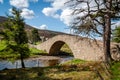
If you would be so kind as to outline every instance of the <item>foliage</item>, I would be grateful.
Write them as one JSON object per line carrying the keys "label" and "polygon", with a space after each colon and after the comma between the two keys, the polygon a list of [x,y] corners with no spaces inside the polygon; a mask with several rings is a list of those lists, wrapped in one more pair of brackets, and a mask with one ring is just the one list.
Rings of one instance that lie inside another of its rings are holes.
{"label": "foliage", "polygon": [[24,29],[24,23],[25,25],[24,20],[20,15],[22,11],[13,7],[12,9],[12,13],[11,11],[12,15],[10,16],[8,16],[8,21],[2,26],[4,26],[4,30],[3,30],[2,34],[4,37],[4,38],[7,42],[7,46],[4,51],[11,51],[11,53],[16,53],[20,54],[21,63],[23,68],[25,67],[23,60],[23,58],[27,57],[28,55],[29,57],[29,49],[27,43],[28,43],[28,39],[26,33]]}
{"label": "foliage", "polygon": [[3,59],[13,60],[18,59],[20,55],[11,48],[9,48],[5,40],[1,40],[0,43],[0,59],[4,60]]}
{"label": "foliage", "polygon": [[116,28],[113,32],[113,41],[119,43],[120,43],[120,26]]}
{"label": "foliage", "polygon": [[6,41],[5,40],[1,40],[0,43],[0,51],[1,51],[6,48]]}
{"label": "foliage", "polygon": [[40,41],[40,37],[37,29],[34,28],[32,31],[32,43],[36,43],[36,42]]}
{"label": "foliage", "polygon": [[120,68],[120,62],[115,62],[111,63],[113,64],[111,67],[112,76],[112,80],[120,80],[120,70],[119,72]]}

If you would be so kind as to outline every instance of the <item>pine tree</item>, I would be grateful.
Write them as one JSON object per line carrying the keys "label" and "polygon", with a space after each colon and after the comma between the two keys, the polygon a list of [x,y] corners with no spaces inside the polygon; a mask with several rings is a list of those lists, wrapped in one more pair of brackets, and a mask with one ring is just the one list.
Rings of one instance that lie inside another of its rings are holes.
{"label": "pine tree", "polygon": [[34,28],[32,31],[32,42],[35,43],[41,40],[37,29]]}
{"label": "pine tree", "polygon": [[9,14],[7,17],[8,21],[4,24],[4,31],[2,31],[2,35],[4,35],[4,39],[7,40],[8,44],[7,42],[7,49],[11,49],[16,53],[20,54],[20,56],[22,68],[25,68],[24,59],[25,57],[29,56],[29,51],[28,44],[27,46],[28,40],[27,35],[24,29],[24,24],[25,26],[24,19],[20,16],[22,15],[20,15],[22,11],[14,7],[13,6],[12,10],[11,14],[12,13],[11,17]]}

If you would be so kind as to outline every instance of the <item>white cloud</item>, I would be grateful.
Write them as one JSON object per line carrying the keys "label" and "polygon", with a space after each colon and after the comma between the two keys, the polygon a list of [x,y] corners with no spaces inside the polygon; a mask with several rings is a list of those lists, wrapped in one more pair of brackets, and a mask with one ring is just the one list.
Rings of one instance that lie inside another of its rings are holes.
{"label": "white cloud", "polygon": [[52,2],[51,5],[51,7],[47,7],[42,10],[42,13],[43,11],[44,15],[49,16],[55,18],[59,18],[62,22],[63,20],[64,24],[67,24],[65,25],[70,26],[71,21],[73,21],[73,19],[72,14],[71,16],[72,10],[68,7],[67,6],[65,3],[69,0],[46,0],[44,1]]}
{"label": "white cloud", "polygon": [[[87,4],[85,3],[77,4],[77,2],[78,1],[74,0],[68,3],[65,3],[71,0],[45,0],[43,1],[51,2],[51,7],[47,7],[42,10],[42,11],[46,16],[50,16],[51,17],[56,18],[56,15],[58,19],[59,18],[62,22],[63,20],[63,24],[64,23],[68,26],[69,26],[72,24],[70,23],[74,21],[72,20],[79,16],[80,17],[84,16],[87,12],[88,8],[87,10]],[[79,8],[86,10],[84,12],[79,14],[80,15],[74,15],[74,16],[70,13],[74,12],[72,11],[76,9],[81,9]],[[94,1],[95,0],[90,1],[92,0],[85,0],[90,2],[90,6],[94,8],[89,8],[93,10],[97,9],[97,7],[95,7],[96,5]],[[72,5],[76,5],[76,8],[72,8],[71,9]],[[101,3],[103,2],[98,0],[99,3]],[[102,5],[99,7],[101,8],[104,6]]]}
{"label": "white cloud", "polygon": [[57,13],[59,9],[60,10],[62,11],[62,8],[63,10],[65,6],[64,3],[69,0],[46,0],[44,1],[51,2],[52,2],[51,7],[47,7],[42,10],[43,13],[47,16],[49,16],[55,18],[60,18],[60,14]]}
{"label": "white cloud", "polygon": [[10,5],[11,5],[18,8],[28,8],[29,6],[29,2],[38,2],[38,0],[10,0]]}
{"label": "white cloud", "polygon": [[41,27],[39,28],[44,30],[48,28],[47,25],[44,24],[40,26]]}
{"label": "white cloud", "polygon": [[27,8],[23,9],[22,10],[21,16],[27,19],[35,18],[34,17],[34,11],[33,10],[25,9]]}
{"label": "white cloud", "polygon": [[68,9],[64,9],[61,14],[60,19],[62,21],[68,26],[70,26],[71,21],[73,21],[73,17],[71,16],[72,10]]}
{"label": "white cloud", "polygon": [[28,0],[10,0],[10,5],[11,5],[18,8],[28,8],[29,6]]}
{"label": "white cloud", "polygon": [[3,0],[0,0],[0,3],[3,3]]}
{"label": "white cloud", "polygon": [[[33,10],[29,10],[28,8],[29,6],[29,2],[38,2],[38,0],[10,0],[10,5],[11,5],[22,10],[21,16],[25,18],[25,19],[29,19],[34,18],[35,13],[34,12]],[[9,9],[10,13],[11,11],[10,10],[12,9]]]}
{"label": "white cloud", "polygon": [[57,10],[53,8],[49,7],[45,8],[41,11],[47,16],[50,16],[54,18],[59,18],[59,15],[57,14],[56,13]]}
{"label": "white cloud", "polygon": [[54,0],[54,2],[52,4],[53,8],[58,9],[62,9],[67,6],[64,4],[69,0]]}

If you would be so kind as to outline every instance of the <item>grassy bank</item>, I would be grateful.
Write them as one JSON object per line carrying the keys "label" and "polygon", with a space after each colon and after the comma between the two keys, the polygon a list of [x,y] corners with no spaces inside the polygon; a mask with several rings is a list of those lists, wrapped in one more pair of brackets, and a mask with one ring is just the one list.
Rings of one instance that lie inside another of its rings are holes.
{"label": "grassy bank", "polygon": [[0,80],[120,80],[120,62],[114,62],[111,67],[112,68],[109,68],[102,62],[83,61],[83,60],[74,59],[74,60],[69,61],[63,64],[58,65],[50,67],[38,68],[40,67],[32,68],[20,69],[16,69],[6,70],[0,71]]}
{"label": "grassy bank", "polygon": [[0,78],[1,78],[0,80],[110,80],[111,76],[106,69],[105,65],[101,62],[95,62],[83,61],[76,59],[74,60],[73,60],[63,64],[51,67],[38,68],[34,68],[18,69],[6,70],[0,71]]}
{"label": "grassy bank", "polygon": [[[9,51],[7,51],[5,50],[7,46],[6,43],[6,41],[5,40],[1,40],[0,43],[0,59],[4,60],[2,59],[8,59],[12,60],[19,59],[20,58],[20,54],[16,53],[16,52],[9,49]],[[35,56],[38,55],[44,55],[48,54],[44,51],[33,48],[28,48],[30,49],[30,50],[29,54],[30,53],[29,57]]]}

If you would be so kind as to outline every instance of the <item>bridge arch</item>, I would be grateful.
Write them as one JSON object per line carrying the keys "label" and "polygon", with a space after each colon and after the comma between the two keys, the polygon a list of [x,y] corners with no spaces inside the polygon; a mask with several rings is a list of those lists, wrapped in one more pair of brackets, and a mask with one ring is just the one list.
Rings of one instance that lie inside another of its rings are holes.
{"label": "bridge arch", "polygon": [[[60,35],[56,36],[52,38],[51,38],[44,42],[36,46],[37,49],[43,50],[47,52],[49,54],[53,54],[58,53],[61,47],[66,43],[69,47],[71,50],[73,54],[74,58],[76,58],[84,60],[90,60],[95,61],[104,60],[105,58],[105,56],[103,52],[102,43],[101,41],[96,41],[93,40],[88,38],[84,38],[79,36],[67,35]],[[97,42],[97,44],[95,43]]]}
{"label": "bridge arch", "polygon": [[[67,44],[70,50],[72,51],[72,49],[69,45],[70,44],[65,43],[67,42],[61,41],[58,41],[54,42],[51,46],[49,50],[49,54],[52,55],[58,54],[59,53],[61,48],[62,48],[64,44]],[[72,53],[73,53],[74,52],[72,52]]]}

